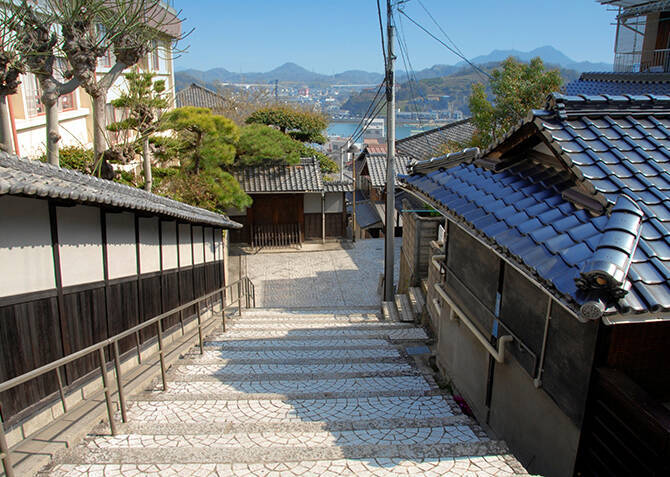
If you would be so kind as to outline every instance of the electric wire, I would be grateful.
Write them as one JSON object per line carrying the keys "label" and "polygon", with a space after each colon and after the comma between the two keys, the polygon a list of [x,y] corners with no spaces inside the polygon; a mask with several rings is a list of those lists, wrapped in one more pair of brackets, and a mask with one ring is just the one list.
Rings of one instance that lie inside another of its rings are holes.
{"label": "electric wire", "polygon": [[435,40],[464,61],[471,67],[481,75],[485,75],[488,79],[492,79],[492,76],[490,74],[473,63],[466,57],[457,51],[449,45],[443,41],[423,26],[416,21],[401,9],[397,10],[409,20],[419,28]]}
{"label": "electric wire", "polygon": [[384,37],[383,24],[381,11],[380,0],[377,0],[377,9],[379,24],[380,33],[381,41],[382,54],[383,54],[385,70],[386,70],[387,64],[386,49]]}
{"label": "electric wire", "polygon": [[[365,113],[364,113],[356,127],[347,140],[351,143],[355,143],[354,137],[360,137],[359,130],[364,124],[368,118],[368,114],[375,109],[376,106],[374,106],[379,100],[382,89],[386,82],[387,81],[383,80],[378,87],[376,92]],[[366,130],[367,128],[366,126],[362,131]]]}
{"label": "electric wire", "polygon": [[381,111],[383,110],[386,105],[386,100],[384,97],[380,97],[365,125],[361,131],[356,135],[352,142],[358,141],[371,125],[374,119],[376,119]]}
{"label": "electric wire", "polygon": [[461,55],[465,56],[461,49],[458,46],[450,37],[442,27],[437,21],[427,8],[426,8],[421,0],[417,0],[419,4],[428,16],[442,33],[445,37],[452,45]]}
{"label": "electric wire", "polygon": [[[402,60],[406,70],[408,79],[407,83],[410,90],[410,102],[414,107],[420,127],[423,131],[425,128],[424,123],[421,117],[416,98],[420,95],[426,105],[427,99],[422,93],[410,58],[403,26],[402,19],[398,24],[398,42]],[[428,135],[424,135],[426,143],[429,149],[433,148]],[[413,85],[415,84],[418,95],[415,93]]]}

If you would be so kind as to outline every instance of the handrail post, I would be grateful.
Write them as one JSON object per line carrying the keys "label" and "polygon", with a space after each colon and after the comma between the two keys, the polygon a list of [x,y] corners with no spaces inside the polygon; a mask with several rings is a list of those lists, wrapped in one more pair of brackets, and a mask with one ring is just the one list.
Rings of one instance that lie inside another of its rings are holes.
{"label": "handrail post", "polygon": [[250,308],[250,290],[249,281],[248,277],[245,277],[245,291],[246,303],[246,307],[247,309]]}
{"label": "handrail post", "polygon": [[242,281],[238,280],[237,284],[238,292],[238,309],[239,315],[241,318],[242,314]]}
{"label": "handrail post", "polygon": [[9,449],[6,438],[3,425],[2,417],[0,413],[0,461],[2,461],[6,477],[15,477]]}
{"label": "handrail post", "polygon": [[117,387],[119,398],[119,404],[122,418],[122,422],[126,423],[127,421],[126,403],[124,389],[122,379],[122,374],[118,341],[114,341],[113,347],[114,357],[114,361],[116,373]]}
{"label": "handrail post", "polygon": [[140,341],[140,333],[138,330],[135,334],[136,342],[137,358],[139,366],[140,365],[142,364],[141,352]]}
{"label": "handrail post", "polygon": [[163,391],[167,391],[167,384],[164,359],[163,350],[162,327],[161,319],[157,321],[158,329],[157,339],[158,337],[159,358],[161,371],[161,375],[163,387]]}
{"label": "handrail post", "polygon": [[68,411],[63,387],[63,383],[61,374],[60,367],[57,367],[56,370],[57,380],[59,389],[59,393],[61,400],[64,413]]}
{"label": "handrail post", "polygon": [[99,351],[99,364],[102,380],[103,387],[107,409],[111,433],[114,437],[117,433],[116,426],[114,419],[113,405],[109,388],[108,383],[105,359],[104,347],[100,347],[98,351]]}
{"label": "handrail post", "polygon": [[[197,318],[198,336],[200,352],[202,356],[204,352],[203,343],[202,325],[201,320],[201,313],[199,304],[198,303],[197,310]],[[212,317],[213,315],[213,308],[212,310]]]}
{"label": "handrail post", "polygon": [[225,333],[226,331],[225,312],[226,292],[226,288],[225,285],[222,289],[221,294],[221,304],[222,326],[222,332]]}

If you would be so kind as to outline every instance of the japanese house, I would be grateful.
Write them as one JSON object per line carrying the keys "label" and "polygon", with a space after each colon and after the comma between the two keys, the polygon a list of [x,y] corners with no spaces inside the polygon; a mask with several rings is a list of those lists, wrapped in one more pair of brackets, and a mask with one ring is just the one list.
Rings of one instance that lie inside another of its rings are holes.
{"label": "japanese house", "polygon": [[552,94],[544,110],[535,111],[489,150],[471,160],[436,160],[418,163],[402,181],[405,188],[433,206],[445,216],[445,240],[434,247],[427,288],[427,320],[437,336],[437,362],[478,418],[505,441],[530,472],[549,476],[588,475],[670,475],[670,290],[670,96],[567,96]]}
{"label": "japanese house", "polygon": [[220,110],[225,107],[226,101],[223,96],[207,88],[197,84],[193,83],[187,87],[177,92],[175,100],[178,108],[189,106],[207,108],[211,109],[215,111]]}
{"label": "japanese house", "polygon": [[[0,382],[4,382],[129,329],[162,313],[221,288],[224,283],[224,230],[241,226],[224,216],[130,187],[57,167],[0,153]],[[17,423],[36,414],[35,407],[47,402],[58,390],[56,375],[49,373],[0,394],[0,413],[11,442]],[[65,366],[63,374],[64,386],[72,385],[98,367],[92,355]],[[139,344],[131,337],[121,341],[121,354],[151,340],[156,332],[153,327],[141,332]],[[178,313],[163,320],[163,329],[169,330],[193,319],[196,308],[192,307],[180,317]]]}
{"label": "japanese house", "polygon": [[246,226],[230,236],[233,242],[249,244],[253,247],[298,246],[306,241],[334,239],[346,237],[347,217],[345,203],[345,193],[351,189],[350,182],[328,181],[323,179],[318,160],[313,158],[305,158],[297,165],[281,165],[262,167],[248,167],[236,173],[236,177],[243,189],[253,200],[253,204],[245,210],[230,210],[230,217]]}

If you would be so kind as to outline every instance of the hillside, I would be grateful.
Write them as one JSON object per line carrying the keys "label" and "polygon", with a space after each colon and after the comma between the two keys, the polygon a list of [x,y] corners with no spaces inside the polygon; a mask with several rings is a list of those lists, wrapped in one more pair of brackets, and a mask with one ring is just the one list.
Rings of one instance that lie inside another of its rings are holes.
{"label": "hillside", "polygon": [[[468,102],[472,84],[486,81],[486,77],[469,67],[463,67],[451,74],[443,76],[418,80],[416,84],[405,82],[398,85],[396,95],[398,107],[401,111],[414,111],[416,106],[420,110],[442,109],[446,108],[448,104],[452,104],[454,108],[469,114]],[[359,93],[355,93],[343,104],[342,108],[356,115],[364,114],[374,96],[374,90],[368,89]],[[579,77],[579,73],[573,70],[559,68],[565,84]],[[494,62],[479,66],[485,71],[489,72],[498,67],[501,62]],[[546,65],[549,69],[558,67],[554,65]],[[436,99],[445,96],[449,98]]]}

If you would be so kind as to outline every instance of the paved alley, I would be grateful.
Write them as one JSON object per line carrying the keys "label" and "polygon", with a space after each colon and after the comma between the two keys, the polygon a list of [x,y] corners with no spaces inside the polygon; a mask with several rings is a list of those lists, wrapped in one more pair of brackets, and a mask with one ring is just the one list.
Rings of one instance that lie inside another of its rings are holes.
{"label": "paved alley", "polygon": [[518,462],[508,454],[504,443],[490,440],[477,424],[461,411],[449,394],[438,388],[430,373],[418,367],[406,348],[421,345],[427,337],[423,329],[405,323],[381,321],[375,309],[360,308],[343,311],[250,310],[230,321],[228,331],[208,336],[202,355],[197,347],[183,357],[170,369],[168,392],[163,392],[159,384],[132,398],[128,409],[129,423],[120,425],[120,434],[111,438],[103,425],[82,444],[61,457],[42,475],[55,477],[134,476],[166,477],[175,476],[388,476],[392,475],[431,476],[495,476],[526,475]]}
{"label": "paved alley", "polygon": [[[274,308],[289,307],[340,307],[379,306],[380,300],[377,294],[379,275],[383,273],[384,239],[379,239],[358,240],[351,248],[327,251],[311,252],[261,253],[247,256],[248,270],[249,276],[256,286],[257,306]],[[395,243],[396,281],[398,276],[398,268],[401,239],[396,237]]]}

